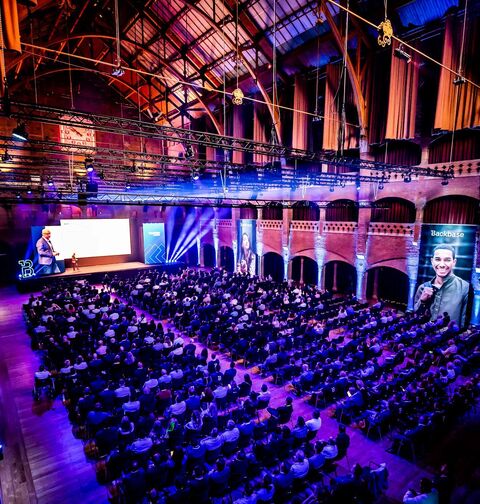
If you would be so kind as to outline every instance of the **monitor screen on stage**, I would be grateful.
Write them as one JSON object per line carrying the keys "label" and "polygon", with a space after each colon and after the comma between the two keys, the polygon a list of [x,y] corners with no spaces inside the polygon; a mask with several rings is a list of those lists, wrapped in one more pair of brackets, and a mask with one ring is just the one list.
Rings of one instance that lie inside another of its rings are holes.
{"label": "monitor screen on stage", "polygon": [[149,224],[143,224],[144,252],[144,260],[145,264],[161,264],[166,262],[165,234],[164,223],[151,223]]}
{"label": "monitor screen on stage", "polygon": [[423,311],[433,320],[447,312],[454,321],[461,326],[468,324],[471,293],[471,281],[474,261],[476,226],[469,225],[427,224],[422,226],[418,271],[417,288],[414,301],[414,308],[416,312]]}
{"label": "monitor screen on stage", "polygon": [[252,219],[239,219],[237,223],[237,272],[246,273],[253,276],[257,274],[256,236],[256,220]]}

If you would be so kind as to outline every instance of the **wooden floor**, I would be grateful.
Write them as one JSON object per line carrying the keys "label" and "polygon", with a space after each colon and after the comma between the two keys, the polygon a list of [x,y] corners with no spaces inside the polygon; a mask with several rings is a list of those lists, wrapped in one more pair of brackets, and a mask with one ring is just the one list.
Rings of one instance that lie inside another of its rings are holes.
{"label": "wooden floor", "polygon": [[36,503],[47,504],[76,503],[91,504],[108,502],[105,488],[97,484],[93,466],[85,459],[82,442],[73,437],[66,411],[59,399],[53,402],[42,401],[38,406],[32,399],[33,376],[39,365],[39,357],[31,350],[22,312],[22,305],[29,296],[19,294],[12,288],[0,289],[0,437],[4,445],[4,459],[0,464],[0,479],[2,502],[6,504],[21,504]]}
{"label": "wooden floor", "polygon": [[[1,495],[5,504],[50,503],[107,503],[106,489],[96,483],[93,465],[85,459],[82,442],[73,437],[65,409],[58,399],[51,404],[44,400],[38,405],[33,402],[31,392],[34,372],[38,369],[39,357],[31,349],[23,318],[21,306],[27,300],[27,295],[18,294],[13,288],[0,289],[0,440],[5,444],[5,459],[0,464],[0,475]],[[389,501],[395,503],[401,502],[405,491],[412,486],[417,488],[420,478],[430,473],[412,463],[385,451],[390,444],[388,439],[381,441],[370,441],[357,429],[347,428],[352,441],[348,456],[350,464],[387,463],[390,484],[387,495]],[[272,385],[271,379],[264,380],[254,369],[246,370],[239,364],[237,373],[241,377],[246,372],[250,373],[254,381],[254,389],[258,390],[263,382],[267,382],[272,392],[271,406],[283,404],[287,391],[284,387]],[[323,411],[320,438],[326,439],[337,434],[338,424]],[[295,402],[295,419],[298,414],[310,419],[313,409],[302,397]],[[340,474],[348,471],[346,459],[340,462]],[[229,362],[228,357],[220,355],[223,369]]]}

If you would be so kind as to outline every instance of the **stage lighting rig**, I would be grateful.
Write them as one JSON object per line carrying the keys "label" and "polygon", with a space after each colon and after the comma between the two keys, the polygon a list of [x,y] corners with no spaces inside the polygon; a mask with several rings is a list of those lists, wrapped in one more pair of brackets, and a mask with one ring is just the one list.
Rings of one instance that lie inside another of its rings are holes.
{"label": "stage lighting rig", "polygon": [[404,50],[404,48],[403,44],[400,44],[400,46],[396,48],[395,47],[394,53],[397,58],[404,60],[408,64],[410,63],[412,59],[411,55]]}

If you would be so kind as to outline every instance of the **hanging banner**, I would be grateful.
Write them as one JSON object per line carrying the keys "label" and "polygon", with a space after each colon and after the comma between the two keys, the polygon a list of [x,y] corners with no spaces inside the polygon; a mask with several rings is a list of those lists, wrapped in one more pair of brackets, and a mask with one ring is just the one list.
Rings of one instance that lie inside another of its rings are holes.
{"label": "hanging banner", "polygon": [[476,226],[470,225],[452,225],[434,224],[436,225],[422,225],[421,242],[419,258],[418,283],[414,303],[414,310],[418,313],[426,313],[432,321],[446,312],[461,328],[468,324],[468,315],[472,289],[470,285],[474,260]]}
{"label": "hanging banner", "polygon": [[256,219],[239,219],[237,223],[237,271],[241,273],[245,273],[252,276],[257,274],[257,266],[256,241]]}

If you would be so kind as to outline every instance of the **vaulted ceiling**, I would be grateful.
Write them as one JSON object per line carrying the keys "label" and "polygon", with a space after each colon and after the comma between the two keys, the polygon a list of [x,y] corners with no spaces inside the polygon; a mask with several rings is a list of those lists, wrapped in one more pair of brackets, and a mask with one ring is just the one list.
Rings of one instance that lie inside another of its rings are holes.
{"label": "vaulted ceiling", "polygon": [[[265,103],[272,103],[272,80],[285,81],[293,74],[320,66],[342,57],[342,49],[334,36],[334,29],[342,33],[344,13],[334,1],[279,0],[117,0],[118,12],[114,0],[39,0],[37,7],[20,9],[23,51],[21,55],[7,55],[7,75],[12,95],[34,91],[35,84],[44,90],[46,80],[53,85],[61,72],[66,74],[69,82],[74,88],[82,73],[92,80],[92,74],[104,81],[123,99],[151,118],[160,114],[172,124],[179,126],[192,118],[206,112],[219,130],[221,119],[212,115],[222,107],[223,91],[231,92],[239,84],[245,94],[258,94]],[[414,1],[396,0],[386,3],[388,16],[393,22],[395,33],[400,35],[438,19],[458,4],[457,0]],[[355,0],[349,3],[350,9],[378,25],[385,17],[383,1]],[[377,32],[354,17],[349,34],[349,49],[353,50],[360,41],[375,42]],[[117,64],[125,69],[124,76],[112,75],[112,71]],[[117,49],[117,21],[119,30],[120,45]]]}

